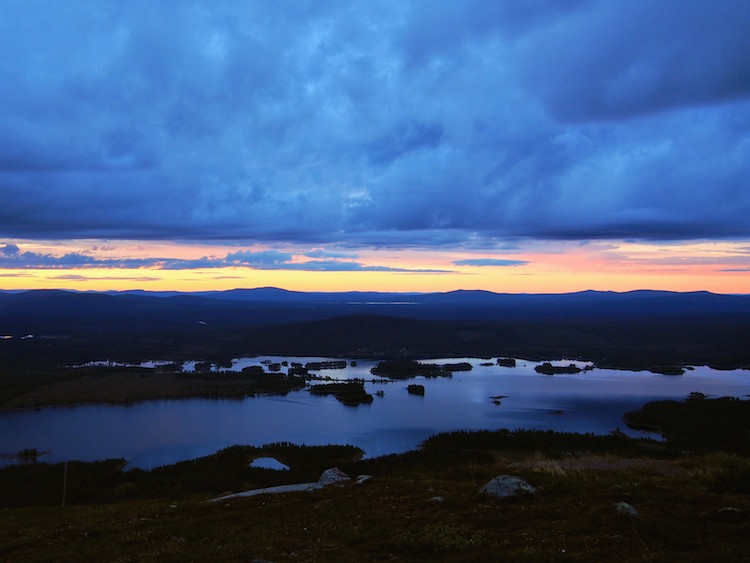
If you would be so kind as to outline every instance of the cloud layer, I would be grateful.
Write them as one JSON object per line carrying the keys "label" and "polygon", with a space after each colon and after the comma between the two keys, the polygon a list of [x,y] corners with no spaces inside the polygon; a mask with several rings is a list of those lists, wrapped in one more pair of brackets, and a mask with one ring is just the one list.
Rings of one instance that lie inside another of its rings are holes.
{"label": "cloud layer", "polygon": [[[440,2],[56,2],[7,0],[0,27],[0,237],[24,239],[80,238],[198,240],[391,247],[486,245],[512,238],[681,240],[750,237],[750,4],[743,1],[706,1]],[[259,263],[291,267],[289,257],[267,255]],[[320,269],[331,267],[356,261],[320,256]]]}
{"label": "cloud layer", "polygon": [[[224,257],[206,256],[195,259],[185,259],[154,257],[146,258],[109,258],[92,255],[91,251],[76,251],[63,254],[41,253],[29,251],[22,252],[18,246],[10,243],[0,243],[0,269],[83,269],[90,268],[113,269],[136,269],[179,270],[230,268],[251,268],[255,270],[286,270],[320,272],[385,272],[442,274],[452,270],[436,269],[408,268],[359,263],[356,255],[344,255],[316,250],[303,254],[296,254],[271,250],[244,250],[227,253]],[[71,275],[66,279],[85,279],[84,276]]]}

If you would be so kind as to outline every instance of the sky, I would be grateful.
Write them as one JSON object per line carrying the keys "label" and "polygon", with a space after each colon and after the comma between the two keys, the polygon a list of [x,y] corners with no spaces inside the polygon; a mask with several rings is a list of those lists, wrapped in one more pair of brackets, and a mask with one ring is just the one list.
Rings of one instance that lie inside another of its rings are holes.
{"label": "sky", "polygon": [[445,291],[462,288],[517,293],[650,289],[750,294],[750,2],[742,0],[366,1],[111,1],[1,0],[0,19],[0,288],[198,290],[269,286],[298,290]]}

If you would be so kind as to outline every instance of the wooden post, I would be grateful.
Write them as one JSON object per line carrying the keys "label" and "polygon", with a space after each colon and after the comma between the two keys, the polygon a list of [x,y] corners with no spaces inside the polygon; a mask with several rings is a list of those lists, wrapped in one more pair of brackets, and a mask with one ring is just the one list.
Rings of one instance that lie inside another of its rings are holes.
{"label": "wooden post", "polygon": [[67,460],[64,464],[63,490],[62,495],[62,507],[65,507],[66,499],[67,480],[68,468],[68,464]]}

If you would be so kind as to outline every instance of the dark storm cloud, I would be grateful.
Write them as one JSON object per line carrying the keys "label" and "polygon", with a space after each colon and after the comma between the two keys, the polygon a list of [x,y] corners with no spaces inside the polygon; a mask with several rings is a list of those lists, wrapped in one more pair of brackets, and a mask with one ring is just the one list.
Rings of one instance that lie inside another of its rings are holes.
{"label": "dark storm cloud", "polygon": [[[459,245],[478,248],[520,237],[563,239],[700,239],[750,236],[750,4],[743,1],[664,1],[486,2],[126,2],[6,1],[0,23],[0,236],[11,238],[78,238],[258,241],[388,247]],[[267,255],[235,260],[256,267],[291,267],[287,257]],[[331,267],[352,267],[349,258],[332,257]],[[71,264],[93,259],[73,254]],[[328,257],[308,255],[327,267]]]}
{"label": "dark storm cloud", "polygon": [[750,37],[747,32],[750,21],[747,3],[741,0],[724,0],[708,3],[703,0],[667,0],[658,2],[592,2],[587,9],[578,11],[562,24],[537,30],[524,39],[519,49],[524,67],[524,75],[538,90],[548,107],[563,118],[575,120],[600,119],[621,119],[671,108],[745,99],[750,93]]}

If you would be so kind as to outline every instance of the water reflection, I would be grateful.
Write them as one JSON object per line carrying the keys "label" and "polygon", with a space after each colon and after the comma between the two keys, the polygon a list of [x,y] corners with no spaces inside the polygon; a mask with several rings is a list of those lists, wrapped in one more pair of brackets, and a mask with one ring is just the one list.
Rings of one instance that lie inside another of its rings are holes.
{"label": "water reflection", "polygon": [[[341,369],[320,371],[315,374],[336,379],[365,378],[368,393],[385,392],[368,405],[347,408],[332,397],[311,396],[307,391],[294,392],[284,397],[260,397],[237,400],[196,399],[172,401],[154,401],[125,406],[99,405],[0,413],[0,452],[14,452],[29,447],[52,452],[42,460],[51,462],[72,459],[91,460],[125,456],[133,466],[147,468],[208,454],[234,444],[261,444],[284,441],[302,444],[351,444],[361,447],[369,457],[412,449],[429,436],[441,431],[519,428],[605,433],[618,429],[637,436],[621,422],[622,415],[648,401],[667,398],[682,399],[695,390],[710,396],[746,396],[750,389],[750,373],[741,371],[717,371],[701,366],[678,377],[639,372],[594,369],[580,374],[544,376],[533,371],[537,363],[519,360],[515,368],[482,365],[486,360],[461,358],[450,362],[469,361],[474,369],[445,378],[417,379],[425,388],[424,398],[407,394],[406,386],[415,380],[380,383],[368,372],[375,362],[360,360]],[[263,360],[307,363],[328,359],[270,357],[234,359],[233,370],[259,364]],[[498,405],[490,397],[505,395]]]}

